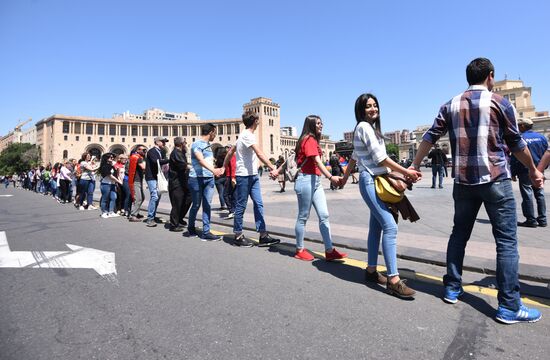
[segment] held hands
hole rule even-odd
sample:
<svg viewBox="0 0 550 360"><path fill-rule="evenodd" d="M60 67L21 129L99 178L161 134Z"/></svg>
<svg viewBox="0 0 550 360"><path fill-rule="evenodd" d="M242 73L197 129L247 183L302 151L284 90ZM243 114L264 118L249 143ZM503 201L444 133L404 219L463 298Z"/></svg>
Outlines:
<svg viewBox="0 0 550 360"><path fill-rule="evenodd" d="M333 185L338 187L343 186L342 183L341 184L343 178L339 176L331 176L330 181Z"/></svg>
<svg viewBox="0 0 550 360"><path fill-rule="evenodd" d="M422 178L422 173L418 170L417 170L412 166L410 166L406 171L406 173L404 174L406 178L413 182L416 182Z"/></svg>
<svg viewBox="0 0 550 360"><path fill-rule="evenodd" d="M277 169L272 169L269 173L269 178L270 176L271 180L276 180L279 174L279 170Z"/></svg>
<svg viewBox="0 0 550 360"><path fill-rule="evenodd" d="M215 177L219 177L223 175L225 172L225 168L223 167L219 168L215 168L213 173Z"/></svg>

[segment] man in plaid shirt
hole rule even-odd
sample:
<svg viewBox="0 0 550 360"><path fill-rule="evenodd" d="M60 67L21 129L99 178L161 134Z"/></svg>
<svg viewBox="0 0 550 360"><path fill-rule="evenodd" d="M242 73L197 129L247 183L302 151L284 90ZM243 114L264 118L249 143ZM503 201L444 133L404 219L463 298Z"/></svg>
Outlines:
<svg viewBox="0 0 550 360"><path fill-rule="evenodd" d="M464 292L461 285L462 268L466 244L470 237L480 206L484 205L491 222L497 250L497 263L498 307L496 319L502 323L535 322L541 318L541 313L535 309L528 308L521 303L518 275L519 258L517 244L517 229L516 206L511 183L511 175L507 152L511 151L518 160L528 169L530 178L534 187L542 187L543 175L535 166L529 151L518 129L513 105L506 99L499 95L491 92L494 85L494 68L490 60L483 58L476 58L467 66L466 71L469 88L464 92L456 96L442 106L432 126L424 135L412 165L416 170L420 170L420 163L435 142L449 131L453 162L452 172L455 180L453 191L455 212L453 229L449 239L447 250L447 273L444 277L445 293L443 300L453 305Z"/></svg>

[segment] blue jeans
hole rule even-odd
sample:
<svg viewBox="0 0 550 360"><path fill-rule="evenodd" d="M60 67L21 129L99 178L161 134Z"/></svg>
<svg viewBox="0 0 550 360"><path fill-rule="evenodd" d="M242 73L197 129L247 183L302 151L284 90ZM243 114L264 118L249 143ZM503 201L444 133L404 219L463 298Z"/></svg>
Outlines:
<svg viewBox="0 0 550 360"><path fill-rule="evenodd" d="M439 176L439 187L442 187L443 181L443 177L445 173L445 169L443 165L432 165L432 187L434 187L435 189L436 183L436 178L438 174Z"/></svg>
<svg viewBox="0 0 550 360"><path fill-rule="evenodd" d="M116 190L116 184L109 184L101 183L100 187L102 196L101 195L101 200L100 204L102 213L113 213L115 208L117 195Z"/></svg>
<svg viewBox="0 0 550 360"><path fill-rule="evenodd" d="M150 198L148 206L148 209L147 220L154 220L159 203L160 202L161 194L158 193L157 184L157 180L147 180L147 185L149 189L150 194Z"/></svg>
<svg viewBox="0 0 550 360"><path fill-rule="evenodd" d="M202 213L203 233L208 233L210 230L211 204L214 192L214 177L189 177L188 182L188 187L191 193L192 199L192 205L190 209L188 220L189 220L188 227L190 230L195 228L196 217L202 202L203 214Z"/></svg>
<svg viewBox="0 0 550 360"><path fill-rule="evenodd" d="M308 174L299 173L294 185L294 187L298 200L298 215L295 226L296 242L296 248L301 249L305 248L303 242L306 223L309 217L312 204L317 214L319 221L319 228L324 244L326 251L333 248L332 244L329 220L329 214L324 190L321 184L320 176Z"/></svg>
<svg viewBox="0 0 550 360"><path fill-rule="evenodd" d="M493 235L496 243L497 260L496 275L499 305L513 311L518 311L520 304L520 289L518 277L518 265L519 259L517 243L517 223L516 206L510 179L473 186L454 184L453 195L455 211L453 229L449 239L447 250L447 274L443 277L444 285L452 290L460 289L465 248L470 237L480 207L483 203L491 222Z"/></svg>
<svg viewBox="0 0 550 360"><path fill-rule="evenodd" d="M80 182L80 194L79 205L82 206L85 199L87 200L87 206L93 205L93 195L95 188L95 181L91 180L85 180L81 179Z"/></svg>
<svg viewBox="0 0 550 360"><path fill-rule="evenodd" d="M260 183L258 175L252 175L250 176L236 176L236 188L235 193L236 197L234 223L234 233L238 234L242 233L243 225L243 218L246 208L249 194L253 202L255 223L256 230L261 233L266 233L266 226L263 213L263 203L261 193Z"/></svg>
<svg viewBox="0 0 550 360"><path fill-rule="evenodd" d="M369 229L367 245L368 249L368 266L377 266L378 253L381 239L382 243L382 248L388 276L394 276L399 275L397 267L396 252L396 241L398 229L395 219L385 203L380 200L376 194L375 190L374 179L367 171L362 171L360 175L359 184L360 192L370 211Z"/></svg>
<svg viewBox="0 0 550 360"><path fill-rule="evenodd" d="M523 215L526 217L526 221L530 223L537 223L545 224L547 223L545 197L543 188L533 188L528 173L518 175L519 184L522 201L521 206ZM533 200L533 195L536 201L538 217L535 216Z"/></svg>

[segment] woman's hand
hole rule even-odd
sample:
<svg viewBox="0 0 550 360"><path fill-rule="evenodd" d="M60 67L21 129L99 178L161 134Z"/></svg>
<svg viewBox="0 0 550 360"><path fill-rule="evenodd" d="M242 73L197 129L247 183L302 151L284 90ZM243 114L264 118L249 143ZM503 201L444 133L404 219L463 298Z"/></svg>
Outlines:
<svg viewBox="0 0 550 360"><path fill-rule="evenodd" d="M413 182L416 182L422 178L422 173L419 171L410 168L405 170L405 174L404 174L406 178Z"/></svg>

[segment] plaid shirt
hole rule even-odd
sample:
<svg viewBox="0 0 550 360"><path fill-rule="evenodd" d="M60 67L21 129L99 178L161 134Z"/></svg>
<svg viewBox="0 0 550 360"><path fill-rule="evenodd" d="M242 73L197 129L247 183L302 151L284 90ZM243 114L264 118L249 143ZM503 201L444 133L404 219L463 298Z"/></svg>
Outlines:
<svg viewBox="0 0 550 360"><path fill-rule="evenodd" d="M511 174L508 159L508 151L515 152L522 150L526 145L518 129L515 113L515 109L511 103L500 95L491 92L483 85L472 85L464 92L456 96L442 106L431 128L423 135L423 139L433 144L448 131L453 159L453 175L456 183L468 185L477 185L511 178Z"/></svg>

